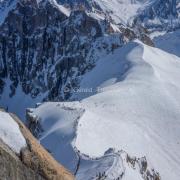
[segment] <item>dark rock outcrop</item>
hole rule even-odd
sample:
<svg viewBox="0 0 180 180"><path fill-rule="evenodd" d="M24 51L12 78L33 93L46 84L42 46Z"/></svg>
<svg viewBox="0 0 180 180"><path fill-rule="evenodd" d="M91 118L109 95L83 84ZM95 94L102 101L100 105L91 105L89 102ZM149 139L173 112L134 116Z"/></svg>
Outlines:
<svg viewBox="0 0 180 180"><path fill-rule="evenodd" d="M19 158L7 145L2 142L4 141L0 141L0 176L2 180L4 179L11 180L45 180L45 178L38 173L34 171L30 168L25 165Z"/></svg>

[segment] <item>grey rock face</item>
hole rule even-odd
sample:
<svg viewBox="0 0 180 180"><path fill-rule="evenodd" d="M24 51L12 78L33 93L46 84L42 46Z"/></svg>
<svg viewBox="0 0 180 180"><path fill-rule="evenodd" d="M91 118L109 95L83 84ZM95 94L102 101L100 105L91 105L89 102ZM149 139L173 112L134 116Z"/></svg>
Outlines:
<svg viewBox="0 0 180 180"><path fill-rule="evenodd" d="M152 169L151 170L148 166L148 163L146 157L136 158L138 157L132 157L134 158L130 157L127 153L126 158L127 165L128 164L134 169L136 169L136 166L139 170L139 172L144 180L161 180L161 176L160 175L156 170Z"/></svg>
<svg viewBox="0 0 180 180"><path fill-rule="evenodd" d="M0 140L0 175L1 179L12 180L45 180L41 175L24 165L17 155L11 150L10 150L8 146L6 145Z"/></svg>
<svg viewBox="0 0 180 180"><path fill-rule="evenodd" d="M26 109L26 116L27 126L31 133L38 139L43 131L43 130L40 123L39 122L39 118L36 116L32 115L32 113L31 109Z"/></svg>
<svg viewBox="0 0 180 180"><path fill-rule="evenodd" d="M97 58L96 55L101 51L111 52L116 48L133 39L138 38L152 45L151 40L143 34L143 37L139 37L131 30L127 28L121 29L119 33L116 33L112 28L110 20L104 19L98 19L93 17L80 8L79 10L74 10L69 14L65 12L55 3L49 0L37 2L37 0L18 0L16 6L9 13L3 24L0 27L0 94L2 94L7 79L10 79L10 97L15 96L18 85L24 93L29 95L34 98L41 94L46 94L43 100L65 100L70 98L73 88L78 87L80 77L88 71L92 69ZM65 91L68 87L69 91ZM110 41L106 39L111 39Z"/></svg>
<svg viewBox="0 0 180 180"><path fill-rule="evenodd" d="M36 1L21 1L21 3L17 3L17 7L11 11L5 21L0 28L0 82L1 90L3 89L4 79L5 78L9 77L12 82L11 87L11 92L10 96L14 95L18 84L21 85L24 92L31 95L32 97L36 97L40 93L48 91L49 93L48 98L52 99L56 98L61 99L65 98L61 96L62 86L66 84L68 78L70 83L73 82L73 76L75 72L72 71L72 68L76 69L80 75L88 66L88 64L85 59L91 46L91 42L102 35L101 27L97 20L90 17L83 11L78 11L71 13L70 17L67 16L54 5L49 2L42 2L38 4Z"/></svg>

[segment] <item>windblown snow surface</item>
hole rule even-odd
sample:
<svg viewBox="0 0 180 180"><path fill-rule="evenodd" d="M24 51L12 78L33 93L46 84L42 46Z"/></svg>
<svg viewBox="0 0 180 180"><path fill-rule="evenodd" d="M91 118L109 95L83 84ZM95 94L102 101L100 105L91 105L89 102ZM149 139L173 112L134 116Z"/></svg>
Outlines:
<svg viewBox="0 0 180 180"><path fill-rule="evenodd" d="M22 148L28 146L26 145L26 141L25 139L20 131L18 124L16 123L8 113L0 111L0 139L11 148L14 152L19 153Z"/></svg>
<svg viewBox="0 0 180 180"><path fill-rule="evenodd" d="M92 179L96 176L98 172L105 172L108 179L114 179L119 177L128 180L138 180L143 178L139 171L138 167L133 168L126 162L124 153L137 158L145 157L148 163L148 168L151 172L152 168L159 173L162 180L179 180L180 174L180 70L180 58L174 55L165 52L159 49L147 46L138 41L128 43L123 47L116 50L111 54L99 60L94 69L84 76L79 90L74 97L79 98L80 102L54 103L45 103L35 109L32 109L32 113L38 117L44 131L41 136L40 141L50 150L57 160L61 161L73 172L77 171L76 175L77 179ZM87 94L88 87L90 89Z"/></svg>

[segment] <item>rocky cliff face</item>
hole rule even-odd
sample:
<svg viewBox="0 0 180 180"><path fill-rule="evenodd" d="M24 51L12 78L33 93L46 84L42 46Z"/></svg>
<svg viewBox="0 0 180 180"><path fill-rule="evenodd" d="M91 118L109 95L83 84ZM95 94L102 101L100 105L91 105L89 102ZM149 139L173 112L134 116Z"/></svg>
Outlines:
<svg viewBox="0 0 180 180"><path fill-rule="evenodd" d="M25 138L27 143L27 147L21 150L20 154L17 154L12 150L1 140L0 141L0 176L2 179L13 180L51 180L72 180L75 178L66 169L55 161L51 156L35 139L28 130L14 114L11 114L12 118L17 122L23 135Z"/></svg>
<svg viewBox="0 0 180 180"><path fill-rule="evenodd" d="M8 146L6 145L1 141L0 142L0 166L1 172L0 170L0 175L2 179L13 180L18 180L16 179L25 180L45 180L45 178L38 173L34 171L30 168L24 165L17 155L11 150L10 150Z"/></svg>
<svg viewBox="0 0 180 180"><path fill-rule="evenodd" d="M22 86L23 91L27 94L29 94L34 97L41 93L48 92L48 99L66 99L70 94L64 94L63 89L64 86L74 86L78 76L84 73L87 69L91 67L92 63L88 60L86 58L92 44L97 38L102 36L102 28L97 20L89 16L84 12L79 10L71 13L69 17L68 12L64 12L58 5L48 1L43 1L38 3L34 0L32 1L21 1L17 2L16 8L9 12L9 14L5 21L0 28L0 78L1 92L4 84L4 79L8 77L12 82L10 86L11 90L10 96L12 96L16 93L16 89L18 85Z"/></svg>
<svg viewBox="0 0 180 180"><path fill-rule="evenodd" d="M21 87L23 92L30 95L33 99L40 94L45 94L43 99L56 100L61 100L68 99L71 95L71 89L78 86L78 83L81 76L92 68L97 58L97 52L105 51L112 52L114 48L116 48L137 37L133 30L118 26L119 27L114 28L109 19L102 19L85 12L81 8L71 11L60 5L55 1L45 0L47 1L27 0L9 1L13 3L13 7L9 12L5 20L0 27L0 93L2 93L7 79L10 80L10 91L9 96L11 97L16 94L16 90L18 86ZM152 44L149 38L145 34L145 38ZM68 88L70 91L63 91ZM145 39L140 37L143 41Z"/></svg>

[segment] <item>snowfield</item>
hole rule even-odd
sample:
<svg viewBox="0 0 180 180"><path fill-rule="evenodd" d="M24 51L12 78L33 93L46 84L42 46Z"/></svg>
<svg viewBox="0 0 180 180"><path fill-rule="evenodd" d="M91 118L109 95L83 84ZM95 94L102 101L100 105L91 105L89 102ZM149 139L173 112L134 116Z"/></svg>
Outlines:
<svg viewBox="0 0 180 180"><path fill-rule="evenodd" d="M163 179L169 179L178 180L180 167L180 144L179 140L180 134L180 90L179 77L180 59L177 57L164 52L158 49L148 47L144 45L136 43L132 43L117 51L107 59L101 61L90 74L86 76L84 81L91 86L96 75L96 81L99 81L98 87L103 87L105 91L83 100L82 102L86 112L82 117L79 122L76 144L77 148L82 152L91 156L101 156L110 147L124 150L130 154L139 157L146 156L150 165L159 172ZM119 70L122 68L121 64L123 60L131 67L123 76L126 76L123 81L119 80L120 72L114 71L119 64ZM106 71L109 77L102 81L102 78L95 73L96 69L104 67L99 72ZM107 86L107 79L110 83ZM114 65L114 70L112 67L112 62Z"/></svg>
<svg viewBox="0 0 180 180"><path fill-rule="evenodd" d="M67 151L61 150L61 141L68 146L71 144L76 154L82 159L77 174L78 180L83 178L78 176L87 166L90 172L94 167L104 167L101 169L95 168L102 172L105 171L109 179L120 177L127 180L134 180L142 178L138 168L133 169L126 161L122 152L125 152L132 157L140 158L145 157L147 160L149 170L158 172L162 180L179 180L180 174L180 79L180 58L174 55L165 52L159 49L147 46L138 41L127 44L123 47L116 50L111 54L99 60L93 70L86 74L83 78L80 88L93 88L92 92L76 93L74 97L79 98L80 102L74 102L60 103L59 108L56 109L57 103L46 103L33 110L35 115L38 116L44 130L40 140L50 151L54 151L54 147L61 157L64 152L64 156L71 156L73 151ZM114 149L113 155L118 154L114 160L110 160L102 164L98 162L98 158L106 160L104 153L110 148ZM89 161L83 167L83 161L86 156ZM82 113L79 113L79 109L83 109ZM49 136L44 142L41 141ZM50 145L54 142L56 146ZM57 159L57 153L54 154ZM95 162L96 166L91 162Z"/></svg>
<svg viewBox="0 0 180 180"><path fill-rule="evenodd" d="M26 140L25 139L20 131L18 124L16 123L8 113L0 111L0 139L11 148L14 152L19 153L21 149L27 146L26 144Z"/></svg>

